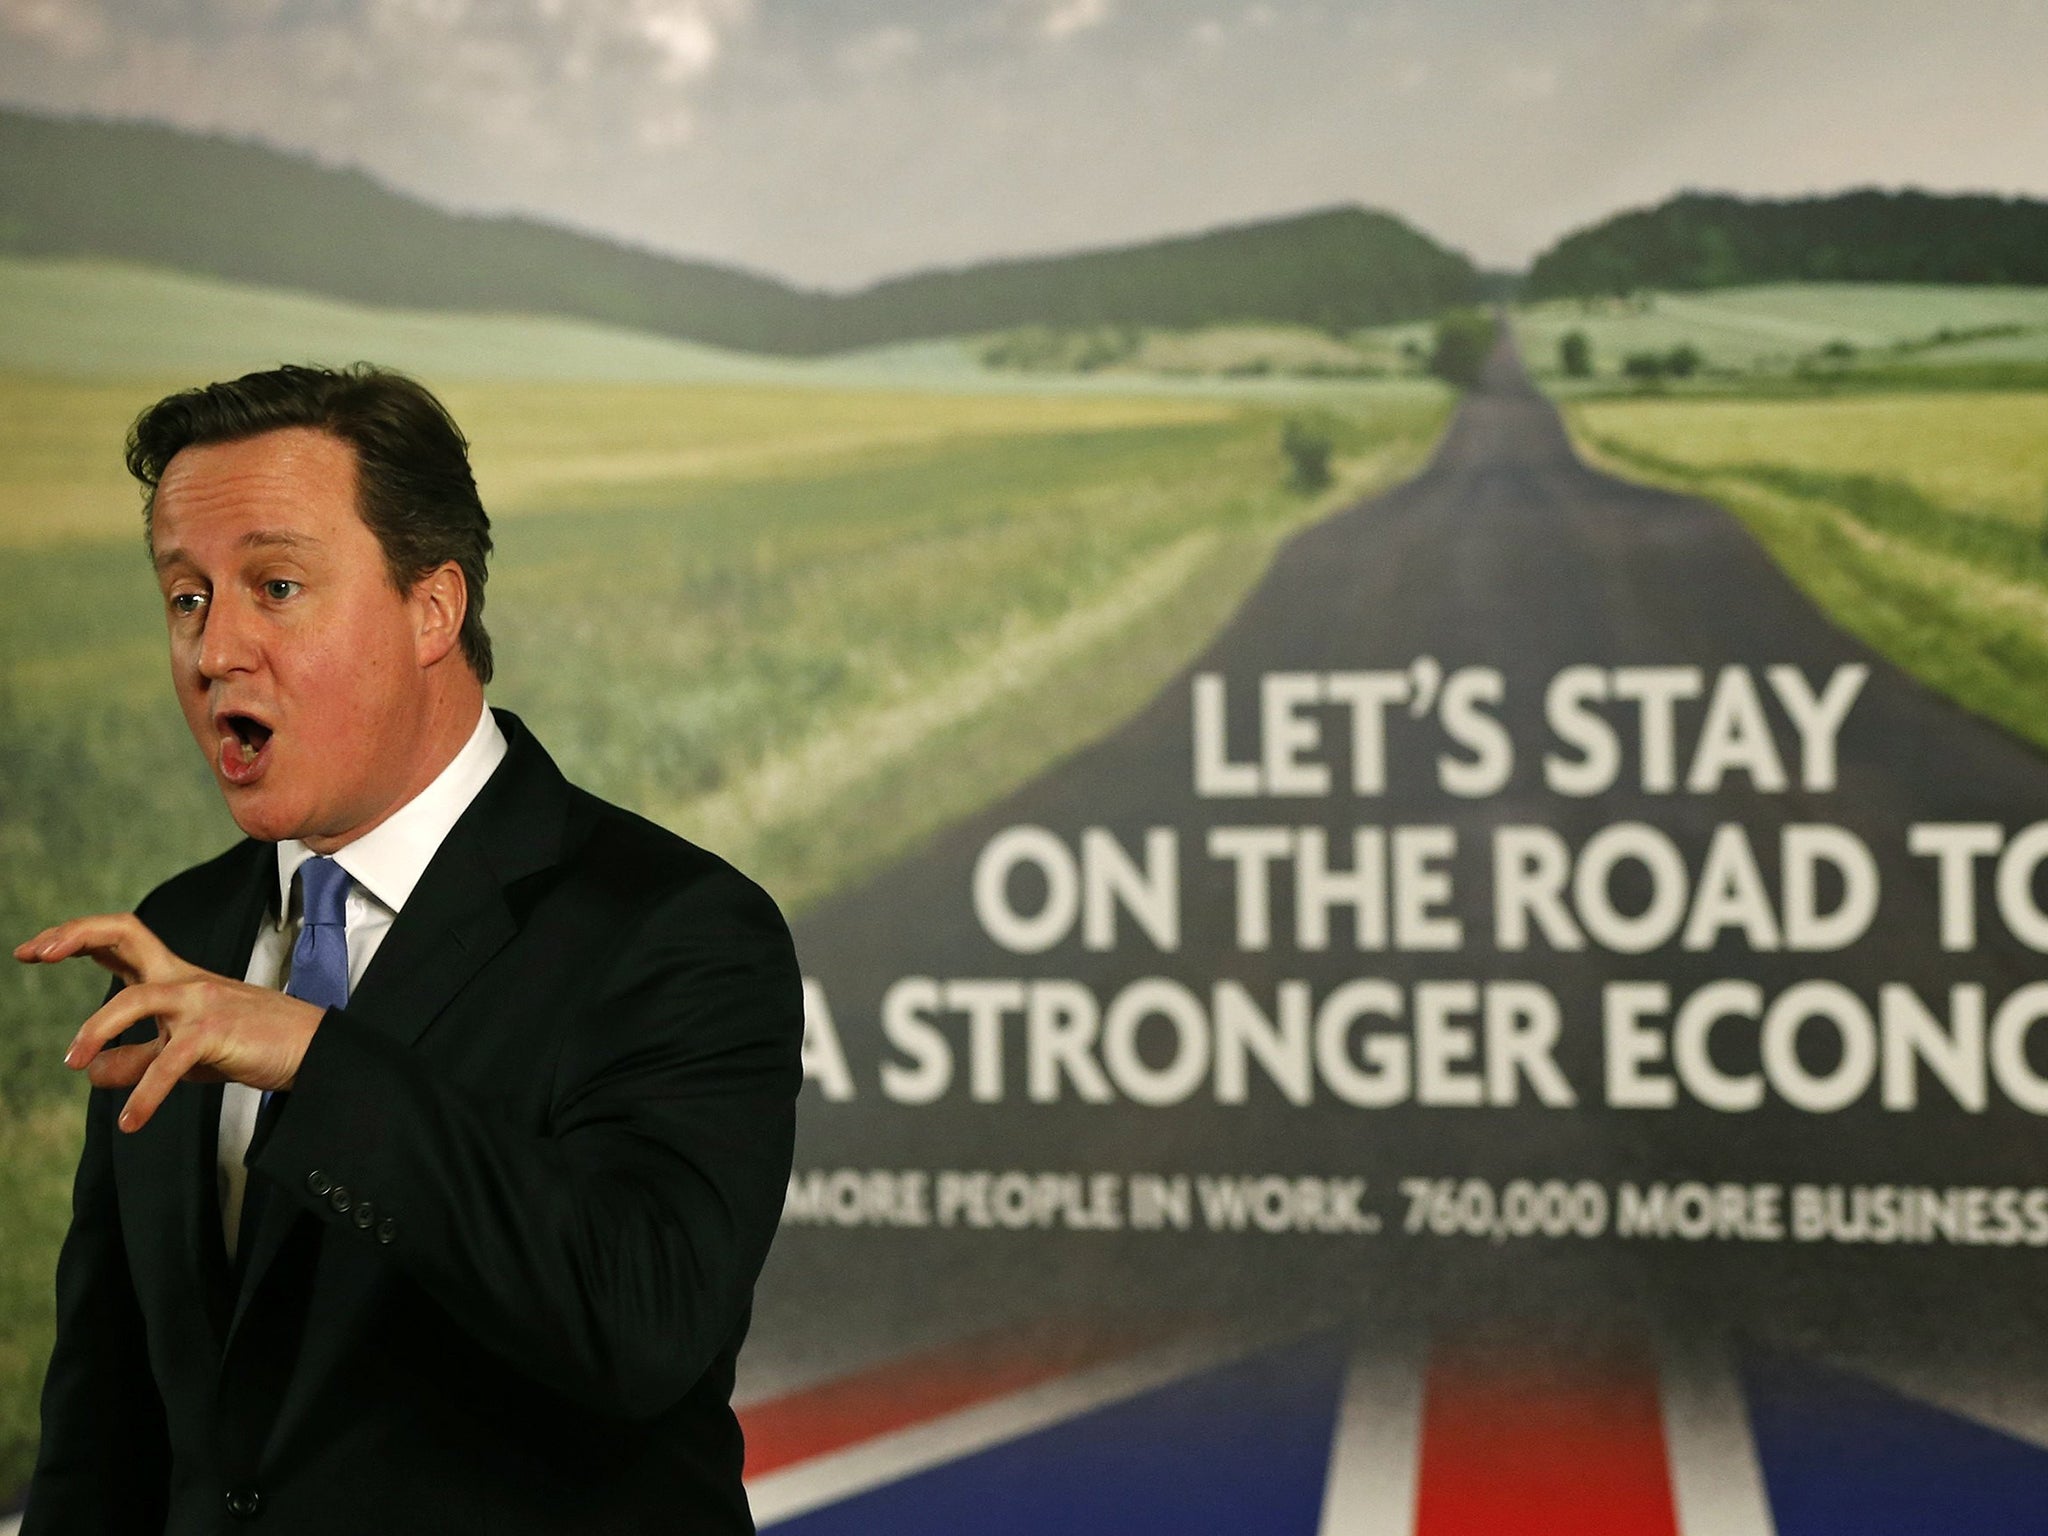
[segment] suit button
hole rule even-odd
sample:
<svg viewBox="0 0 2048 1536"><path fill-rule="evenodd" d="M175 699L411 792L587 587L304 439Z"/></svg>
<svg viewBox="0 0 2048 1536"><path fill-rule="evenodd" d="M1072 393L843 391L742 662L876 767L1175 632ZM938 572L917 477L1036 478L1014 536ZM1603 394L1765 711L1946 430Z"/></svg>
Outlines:
<svg viewBox="0 0 2048 1536"><path fill-rule="evenodd" d="M332 1188L329 1198L330 1207L338 1213L347 1213L352 1207L352 1198L346 1186L336 1184Z"/></svg>
<svg viewBox="0 0 2048 1536"><path fill-rule="evenodd" d="M321 1170L314 1170L307 1175L305 1183L309 1191L317 1197L326 1195L333 1186L332 1181Z"/></svg>
<svg viewBox="0 0 2048 1536"><path fill-rule="evenodd" d="M224 1501L228 1514L237 1519L253 1519L259 1513L261 1505L260 1492L254 1488L234 1488L226 1491Z"/></svg>
<svg viewBox="0 0 2048 1536"><path fill-rule="evenodd" d="M366 1230L372 1226L375 1220L374 1210L371 1201L363 1200L355 1205L352 1216L353 1223L357 1228Z"/></svg>
<svg viewBox="0 0 2048 1536"><path fill-rule="evenodd" d="M396 1224L392 1218L386 1216L377 1227L376 1236L380 1244L389 1244L394 1240L396 1233Z"/></svg>

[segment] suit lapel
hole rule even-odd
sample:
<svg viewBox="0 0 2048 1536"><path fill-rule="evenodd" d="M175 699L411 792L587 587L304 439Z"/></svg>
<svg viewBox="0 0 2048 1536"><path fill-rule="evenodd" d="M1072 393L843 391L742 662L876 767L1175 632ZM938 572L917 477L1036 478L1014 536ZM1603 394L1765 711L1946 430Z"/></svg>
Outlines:
<svg viewBox="0 0 2048 1536"><path fill-rule="evenodd" d="M519 927L506 895L518 881L561 860L570 797L568 787L552 762L515 717L501 710L496 714L509 745L506 759L442 843L349 1001L349 1017L381 1030L402 1043L413 1044L478 970L515 935Z"/></svg>
<svg viewBox="0 0 2048 1536"><path fill-rule="evenodd" d="M394 924L348 1004L348 1014L406 1044L413 1044L477 970L513 937L517 929L497 877L470 838L450 835Z"/></svg>
<svg viewBox="0 0 2048 1536"><path fill-rule="evenodd" d="M568 787L549 758L514 715L495 712L509 744L507 758L444 840L348 1001L349 1020L375 1028L408 1045L415 1043L482 967L516 935L519 926L507 897L508 887L561 859L570 800ZM230 1342L273 1263L302 1217L290 1198L264 1200L254 1232L242 1234L248 1247L228 1332Z"/></svg>

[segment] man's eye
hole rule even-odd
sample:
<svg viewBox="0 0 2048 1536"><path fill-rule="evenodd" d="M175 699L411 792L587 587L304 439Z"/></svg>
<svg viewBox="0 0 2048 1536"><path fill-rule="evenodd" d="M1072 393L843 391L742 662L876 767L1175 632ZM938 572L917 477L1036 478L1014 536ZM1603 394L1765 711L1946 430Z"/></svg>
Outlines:
<svg viewBox="0 0 2048 1536"><path fill-rule="evenodd" d="M265 595L274 601L282 602L287 600L300 590L300 584L294 581L274 578L263 582L263 588Z"/></svg>
<svg viewBox="0 0 2048 1536"><path fill-rule="evenodd" d="M175 615L182 616L190 616L196 613L205 605L205 594L193 592L174 593L169 600L169 605Z"/></svg>

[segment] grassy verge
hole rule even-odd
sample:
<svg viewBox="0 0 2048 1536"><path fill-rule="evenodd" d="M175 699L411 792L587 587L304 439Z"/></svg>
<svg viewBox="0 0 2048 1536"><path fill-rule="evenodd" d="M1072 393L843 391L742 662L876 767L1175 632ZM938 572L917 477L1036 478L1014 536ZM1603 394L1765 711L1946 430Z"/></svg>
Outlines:
<svg viewBox="0 0 2048 1536"><path fill-rule="evenodd" d="M685 799L661 816L752 869L793 910L900 856L940 828L994 799L1127 717L1214 634L1263 571L1277 543L1294 528L1418 469L1431 434L1396 430L1342 459L1334 486L1311 499L1251 480L1270 452L1264 432L1228 441L1211 466L1216 478L1172 478L1132 491L1127 511L1147 507L1161 530L1146 547L1076 582L1071 599L1006 616L990 639L921 684L888 688L753 763L725 785Z"/></svg>
<svg viewBox="0 0 2048 1536"><path fill-rule="evenodd" d="M1816 403L1754 401L1714 405L1718 418L1702 421L1698 402L1582 402L1567 411L1576 441L1589 459L1615 473L1713 499L1736 512L1793 579L1833 619L1927 684L2039 746L2048 748L2048 555L2042 545L2036 436L2012 428L2044 410L2039 397L2002 397L2004 409L1958 410L1951 396L1889 401L1866 437L1815 415Z"/></svg>
<svg viewBox="0 0 2048 1536"><path fill-rule="evenodd" d="M1217 629L1287 532L1418 464L1445 417L1447 396L1406 385L1328 393L1336 482L1313 496L1289 490L1279 442L1285 407L1216 399L998 397L698 386L473 386L448 390L501 521L488 613L501 657L493 698L527 718L573 778L736 858L794 910L889 860L1127 716ZM65 914L128 907L150 886L234 836L166 688L158 603L136 535L134 491L105 467L121 428L152 387L0 378L0 550L13 600L0 607L0 934L22 936ZM0 1497L27 1474L49 1331L48 1290L76 1145L78 1088L57 1057L102 984L82 966L49 971L0 966L0 1246L9 1258L0 1299Z"/></svg>

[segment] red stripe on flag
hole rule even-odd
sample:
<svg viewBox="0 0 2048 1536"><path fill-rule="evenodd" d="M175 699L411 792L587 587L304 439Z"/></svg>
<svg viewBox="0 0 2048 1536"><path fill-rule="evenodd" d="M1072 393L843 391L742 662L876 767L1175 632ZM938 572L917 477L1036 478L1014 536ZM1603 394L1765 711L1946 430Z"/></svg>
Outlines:
<svg viewBox="0 0 2048 1536"><path fill-rule="evenodd" d="M1648 1360L1610 1355L1566 1363L1526 1362L1438 1350L1426 1379L1415 1536L1676 1536L1677 1529L1655 1368Z"/></svg>
<svg viewBox="0 0 2048 1536"><path fill-rule="evenodd" d="M746 1407L739 1413L746 1444L746 1475L751 1478L1020 1391L1130 1352L1148 1340L1093 1338L1047 1332L981 1334Z"/></svg>

